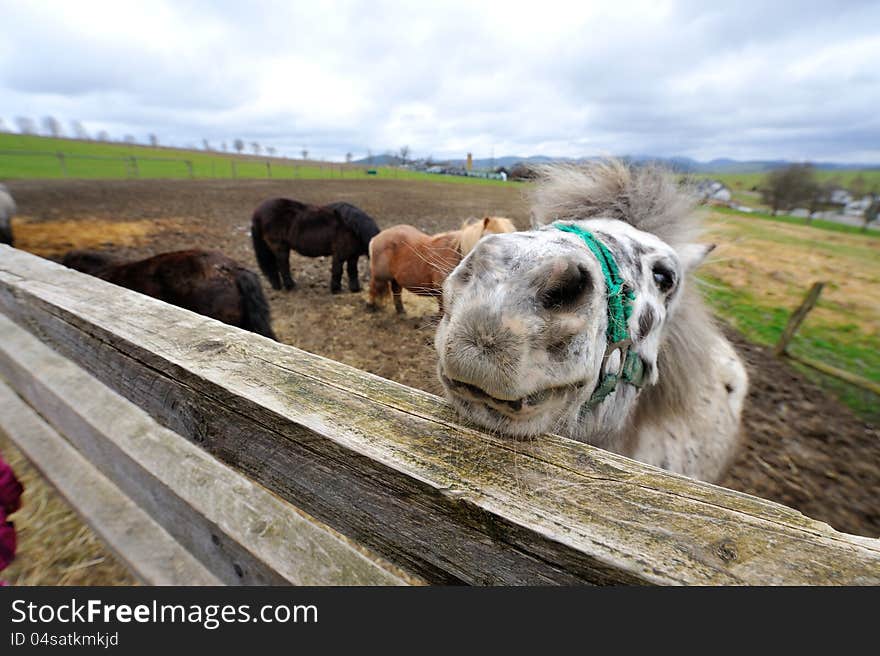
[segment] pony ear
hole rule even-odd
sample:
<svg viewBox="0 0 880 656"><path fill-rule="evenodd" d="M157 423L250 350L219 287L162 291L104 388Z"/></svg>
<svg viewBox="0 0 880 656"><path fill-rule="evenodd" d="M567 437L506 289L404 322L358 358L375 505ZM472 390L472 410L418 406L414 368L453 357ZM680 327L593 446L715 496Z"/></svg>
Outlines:
<svg viewBox="0 0 880 656"><path fill-rule="evenodd" d="M691 243L684 246L677 251L685 271L688 272L695 270L704 260L708 254L714 250L716 246L715 244L709 244Z"/></svg>
<svg viewBox="0 0 880 656"><path fill-rule="evenodd" d="M489 226L490 218L489 216L485 216L483 220L483 227L484 229Z"/></svg>

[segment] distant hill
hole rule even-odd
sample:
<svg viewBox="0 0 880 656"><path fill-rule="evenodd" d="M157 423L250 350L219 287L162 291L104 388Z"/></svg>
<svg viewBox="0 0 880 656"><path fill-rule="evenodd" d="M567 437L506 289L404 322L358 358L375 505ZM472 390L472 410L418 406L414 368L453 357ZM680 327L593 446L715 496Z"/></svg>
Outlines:
<svg viewBox="0 0 880 656"><path fill-rule="evenodd" d="M660 157L645 155L622 156L621 158L640 163L651 162L662 164L682 173L712 173L725 174L748 173L761 173L785 166L791 162L784 160L749 160L743 161L726 158L720 158L705 162L682 156ZM539 164L558 162L584 162L599 159L595 157L583 158L555 158L543 155L521 156L508 155L494 158L479 158L473 160L474 169L488 169L496 167L510 168L518 163ZM838 163L828 162L811 162L817 170L861 170L880 169L880 163L871 164ZM395 166L401 163L400 157L392 155L378 155L371 158L375 166ZM439 164L464 167L467 159L434 160ZM366 158L353 162L364 166L369 162Z"/></svg>

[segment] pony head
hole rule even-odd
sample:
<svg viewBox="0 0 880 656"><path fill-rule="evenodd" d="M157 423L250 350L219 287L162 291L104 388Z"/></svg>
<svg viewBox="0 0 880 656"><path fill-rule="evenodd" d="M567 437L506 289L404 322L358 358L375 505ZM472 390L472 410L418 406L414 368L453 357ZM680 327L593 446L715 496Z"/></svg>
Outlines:
<svg viewBox="0 0 880 656"><path fill-rule="evenodd" d="M657 363L668 327L686 293L688 275L712 248L688 242L688 200L671 181L654 169L634 170L614 161L585 168L546 168L544 184L537 193L533 216L543 225L527 232L486 236L481 240L445 280L443 291L446 310L435 336L439 375L449 399L463 416L485 427L516 436L531 436L546 432L579 433L597 444L599 435L621 430L630 418L641 389L657 384L662 373Z"/></svg>

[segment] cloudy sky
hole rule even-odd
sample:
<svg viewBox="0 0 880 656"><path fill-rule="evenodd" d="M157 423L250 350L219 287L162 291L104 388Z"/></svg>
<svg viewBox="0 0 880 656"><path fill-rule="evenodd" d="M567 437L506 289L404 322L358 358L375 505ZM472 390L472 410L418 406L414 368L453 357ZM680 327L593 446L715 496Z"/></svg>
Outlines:
<svg viewBox="0 0 880 656"><path fill-rule="evenodd" d="M9 128L17 116L81 121L91 133L106 129L115 139L131 133L141 142L154 132L163 144L199 145L205 137L214 145L239 137L297 155L305 146L315 158L341 159L350 151L356 158L409 146L414 156L454 157L546 154L554 156L626 155L689 156L703 161L717 157L880 163L880 2L785 2L607 1L398 2L384 1L190 2L166 0L93 2L0 0L0 116Z"/></svg>

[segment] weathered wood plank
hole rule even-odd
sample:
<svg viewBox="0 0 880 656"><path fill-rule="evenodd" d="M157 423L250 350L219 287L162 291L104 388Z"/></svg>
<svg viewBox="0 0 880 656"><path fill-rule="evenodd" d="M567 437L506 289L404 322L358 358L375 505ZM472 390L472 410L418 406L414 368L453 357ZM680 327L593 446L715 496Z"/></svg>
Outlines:
<svg viewBox="0 0 880 656"><path fill-rule="evenodd" d="M221 582L146 513L125 495L43 420L0 379L0 431L7 435L69 504L140 581L149 585L217 585Z"/></svg>
<svg viewBox="0 0 880 656"><path fill-rule="evenodd" d="M344 534L367 545L394 562L433 581L482 583L617 582L756 584L880 583L879 541L842 534L789 508L670 474L585 445L550 436L530 443L508 442L462 426L439 399L77 274L9 248L0 253L0 308L47 343L86 368L157 419Z"/></svg>
<svg viewBox="0 0 880 656"><path fill-rule="evenodd" d="M343 537L221 463L174 432L160 426L145 413L0 314L0 374L14 385L21 395L68 439L82 454L103 471L143 509L171 533L218 577L215 581L236 584L398 584L411 579L350 544Z"/></svg>

